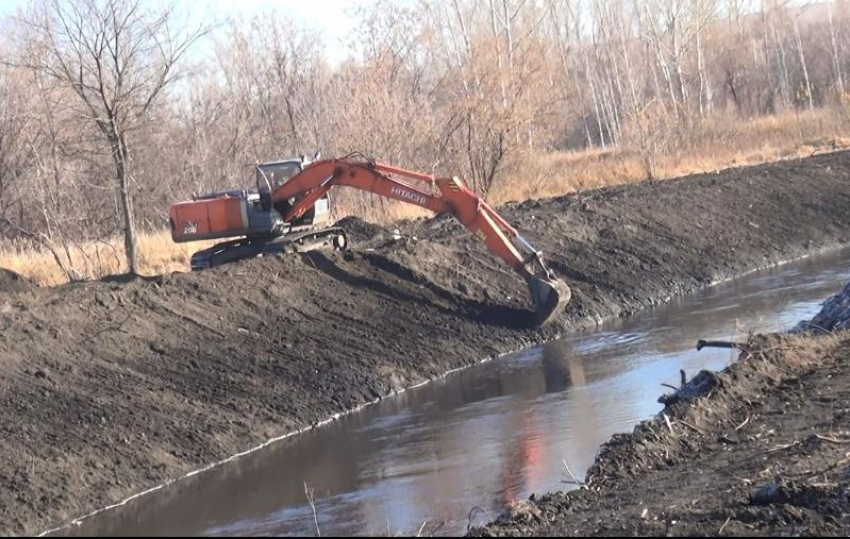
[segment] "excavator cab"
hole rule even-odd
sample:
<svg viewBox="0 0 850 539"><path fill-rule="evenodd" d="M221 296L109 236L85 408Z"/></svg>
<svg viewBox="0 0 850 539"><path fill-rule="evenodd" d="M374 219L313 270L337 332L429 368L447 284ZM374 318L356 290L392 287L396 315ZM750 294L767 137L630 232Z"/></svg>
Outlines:
<svg viewBox="0 0 850 539"><path fill-rule="evenodd" d="M299 173L307 166L319 158L321 154L317 153L311 158L304 156L260 164L255 167L257 190L260 196L260 202L265 212L273 209L282 216L286 214L288 210L295 202L294 200L280 201L272 205L271 194L286 183L294 176ZM302 217L290 224L294 226L301 226L306 225L315 226L327 223L330 219L330 197L326 194L316 202L315 206Z"/></svg>
<svg viewBox="0 0 850 539"><path fill-rule="evenodd" d="M286 160L275 162L261 164L256 166L256 179L258 192L270 194L273 190L281 186L285 183L293 176L298 173L304 168L301 160Z"/></svg>
<svg viewBox="0 0 850 539"><path fill-rule="evenodd" d="M256 166L256 179L259 192L271 192L285 184L287 181L300 172L307 166L315 161L320 159L322 153L316 152L312 158L302 155L297 158L293 158L260 164Z"/></svg>

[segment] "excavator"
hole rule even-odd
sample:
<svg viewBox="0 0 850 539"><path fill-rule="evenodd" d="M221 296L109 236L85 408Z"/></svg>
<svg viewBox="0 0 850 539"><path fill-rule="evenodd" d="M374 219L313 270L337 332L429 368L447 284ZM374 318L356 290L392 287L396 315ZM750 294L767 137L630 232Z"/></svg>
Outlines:
<svg viewBox="0 0 850 539"><path fill-rule="evenodd" d="M352 187L390 199L423 207L439 215L449 214L455 217L494 254L516 271L528 286L534 310L534 323L539 326L552 322L563 312L571 296L570 288L545 265L541 254L487 203L456 177L438 178L432 175L403 169L370 159L360 154L352 154L336 159L321 159L318 153L312 158L300 157L255 165L256 190L241 189L194 196L191 200L174 204L170 211L171 238L178 243L206 240L230 240L193 254L191 261L191 270L201 270L253 257L293 252L305 252L321 248L344 250L349 246L344 229L330 225L330 191L337 186Z"/></svg>

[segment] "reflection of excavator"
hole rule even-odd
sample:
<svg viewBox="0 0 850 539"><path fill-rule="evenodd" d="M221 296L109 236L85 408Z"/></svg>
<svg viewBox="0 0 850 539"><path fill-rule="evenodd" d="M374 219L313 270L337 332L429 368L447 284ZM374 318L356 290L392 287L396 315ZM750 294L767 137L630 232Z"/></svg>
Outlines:
<svg viewBox="0 0 850 539"><path fill-rule="evenodd" d="M324 246L342 250L348 245L345 233L341 228L321 228L329 218L328 193L334 186L349 186L392 199L420 206L439 214L451 214L484 243L489 250L501 258L524 278L529 287L535 311L535 322L541 325L553 320L562 312L570 298L570 289L549 270L536 250L488 204L456 178L439 178L348 155L342 159L309 161L302 158L269 163L256 167L258 191L236 190L195 197L192 201L178 203L171 207L172 236L175 242L231 238L238 238L199 252L192 257L192 269L202 269L265 254L306 251Z"/></svg>

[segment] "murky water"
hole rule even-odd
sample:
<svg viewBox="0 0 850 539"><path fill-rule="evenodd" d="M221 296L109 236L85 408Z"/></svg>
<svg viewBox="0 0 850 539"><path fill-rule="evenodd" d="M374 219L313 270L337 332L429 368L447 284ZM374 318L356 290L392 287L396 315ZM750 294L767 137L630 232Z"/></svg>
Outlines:
<svg viewBox="0 0 850 539"><path fill-rule="evenodd" d="M616 432L626 432L662 408L655 400L664 391L660 383L678 383L680 368L692 375L702 368L721 369L734 357L729 350L694 350L696 339L744 339L748 331L784 330L816 312L820 303L850 279L850 251L842 251L752 275L627 320L607 325L595 333L575 335L542 347L518 353L406 393L327 426L289 440L86 521L71 532L88 535L315 535L314 515L305 495L305 482L315 493L316 516L323 534L415 534L427 520L429 532L442 523L441 534L466 532L472 508L483 507L472 519L475 524L495 515L511 501L548 491L566 488L563 461L582 479L601 444Z"/></svg>

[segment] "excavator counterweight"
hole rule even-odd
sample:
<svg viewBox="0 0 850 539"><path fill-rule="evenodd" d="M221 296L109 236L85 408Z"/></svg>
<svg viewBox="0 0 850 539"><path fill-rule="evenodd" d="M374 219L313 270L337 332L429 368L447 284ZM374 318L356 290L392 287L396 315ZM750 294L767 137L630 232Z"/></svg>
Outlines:
<svg viewBox="0 0 850 539"><path fill-rule="evenodd" d="M365 159L349 156L341 159L319 160L292 159L257 166L257 191L230 191L195 197L192 201L177 203L171 209L172 236L175 242L237 238L197 253L192 260L192 269L202 269L250 257L289 251L303 251L325 246L341 250L347 247L345 232L338 228L322 228L329 215L329 192L336 186L354 187L387 198L423 207L437 214L452 214L493 253L515 270L527 282L534 310L534 322L538 325L551 324L563 311L572 296L569 287L554 275L544 262L541 254L489 205L457 178L440 178Z"/></svg>

